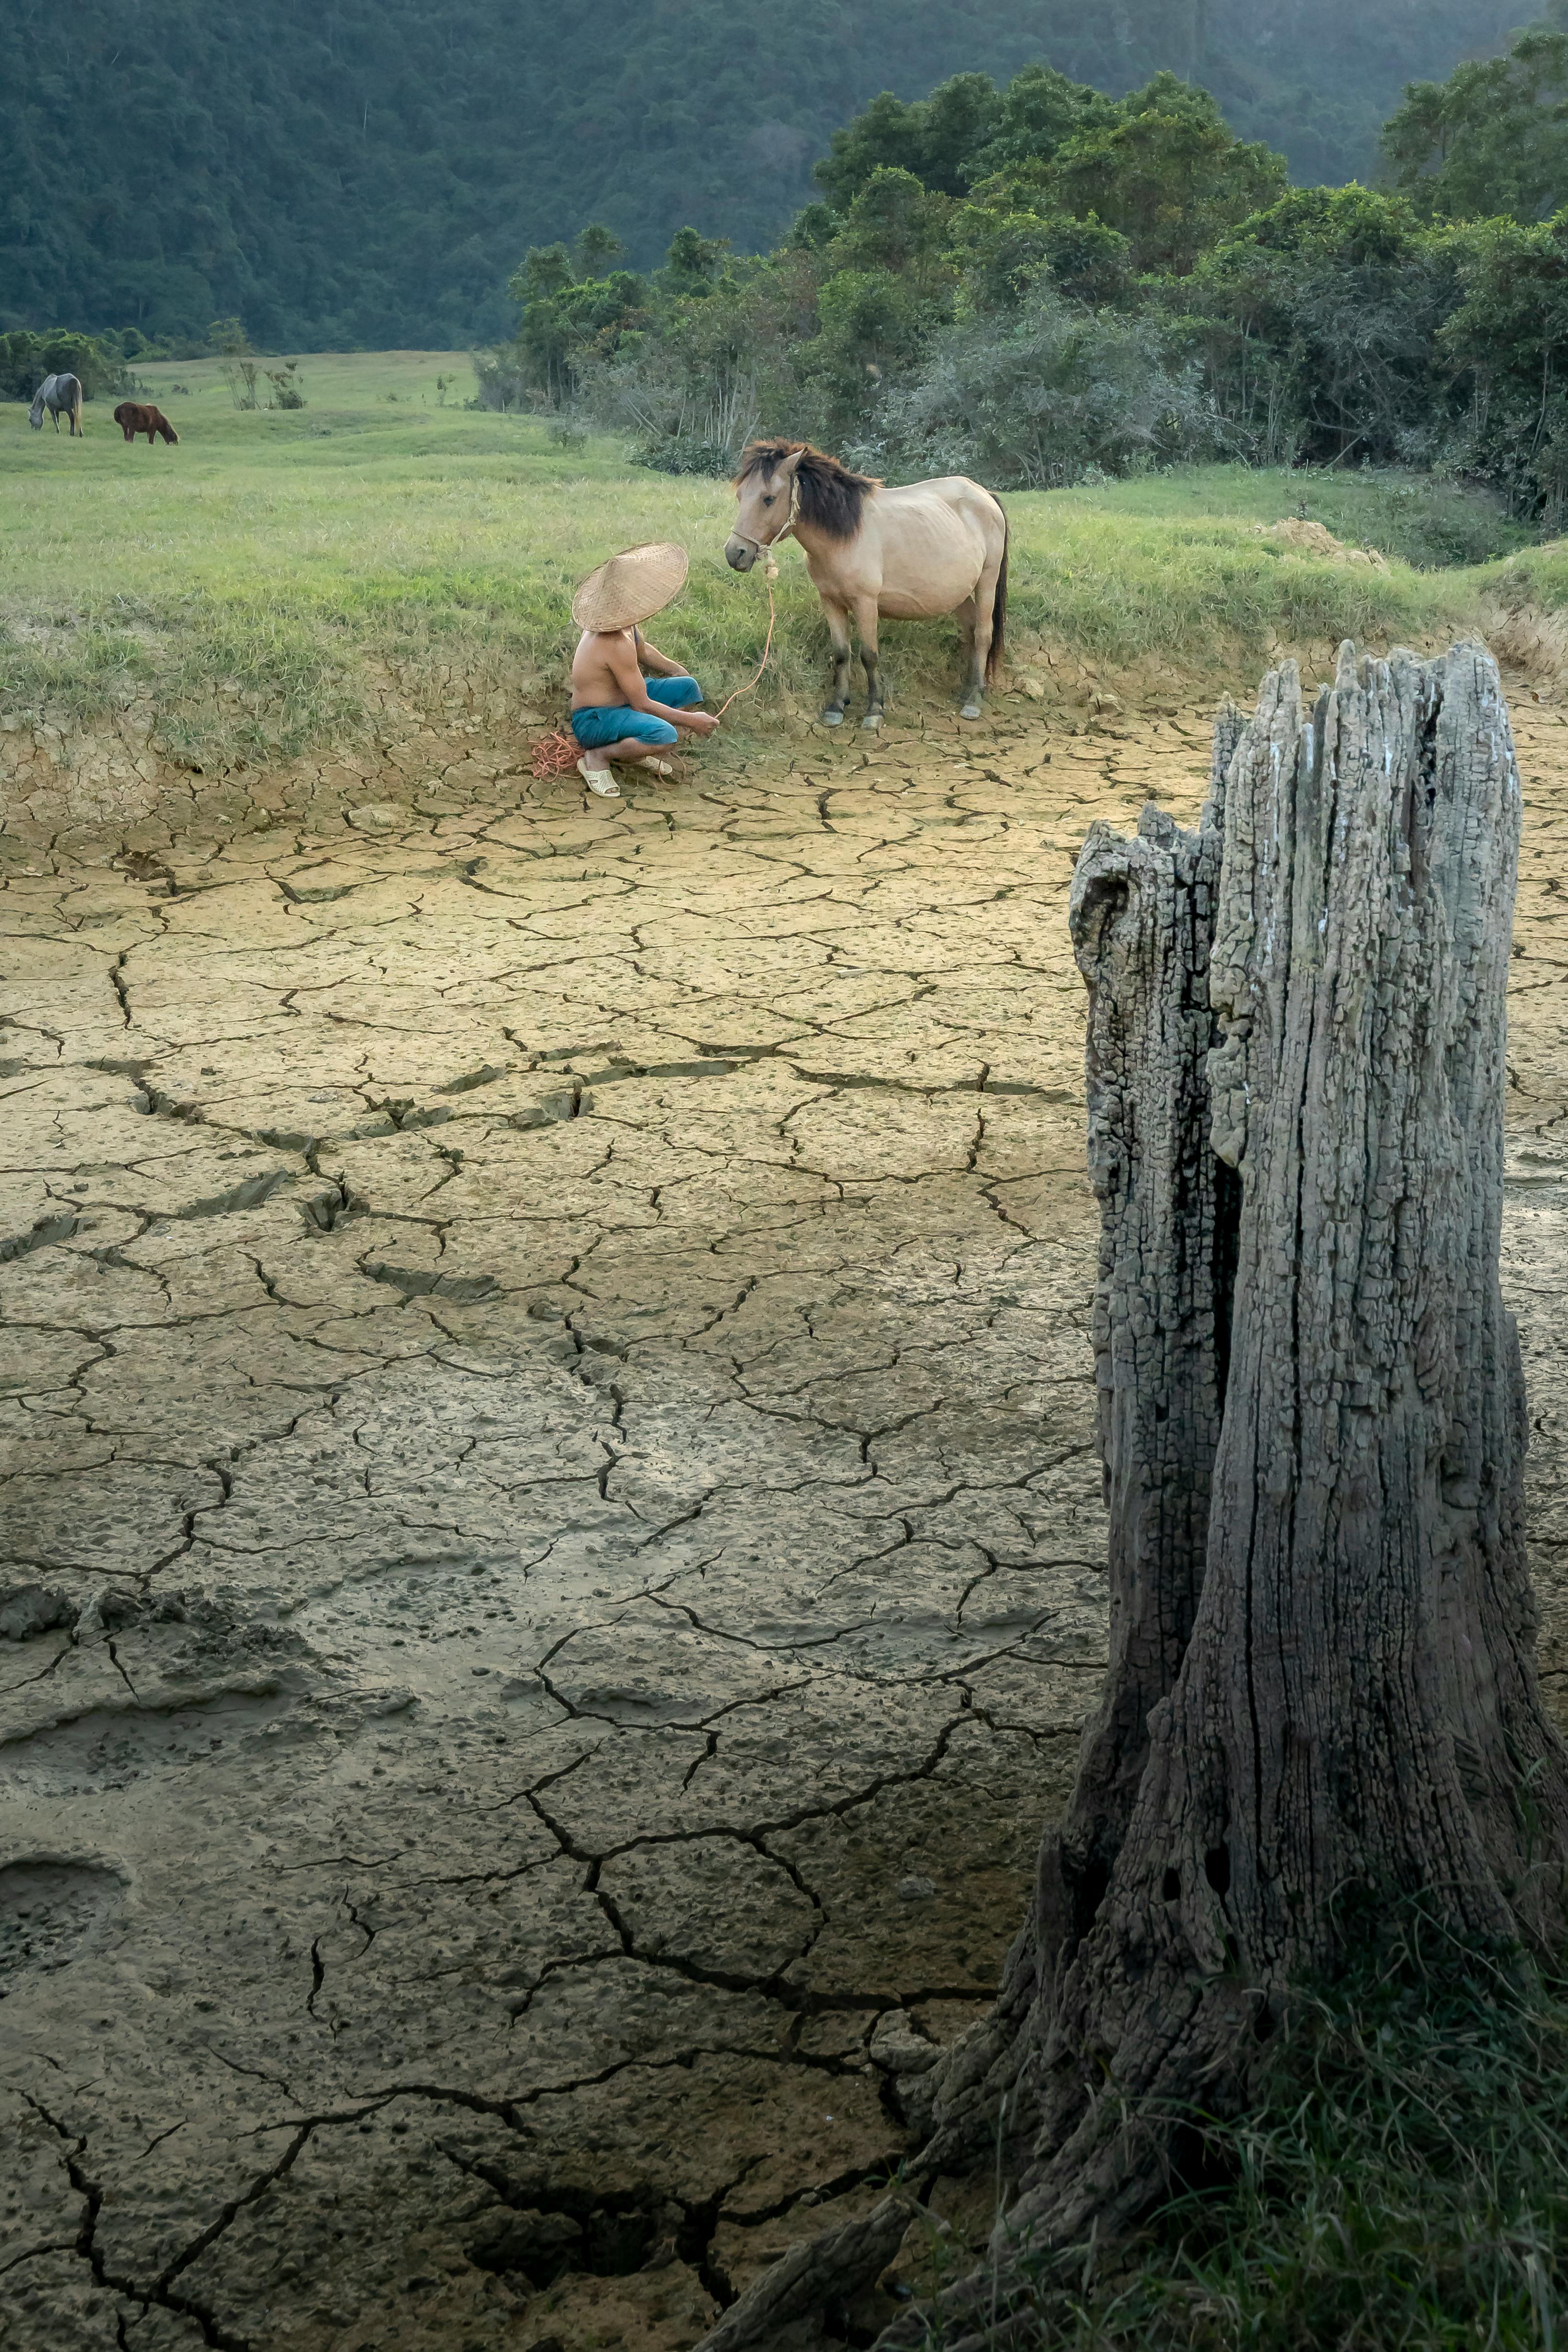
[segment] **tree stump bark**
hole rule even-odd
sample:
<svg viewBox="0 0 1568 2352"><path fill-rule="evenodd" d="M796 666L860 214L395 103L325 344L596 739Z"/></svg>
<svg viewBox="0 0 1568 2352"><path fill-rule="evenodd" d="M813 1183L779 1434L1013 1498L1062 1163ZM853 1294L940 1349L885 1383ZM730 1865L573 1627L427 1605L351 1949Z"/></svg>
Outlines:
<svg viewBox="0 0 1568 2352"><path fill-rule="evenodd" d="M1496 668L1481 648L1461 645L1442 660L1341 661L1309 712L1293 663L1268 675L1245 728L1228 708L1217 727L1214 791L1196 835L1148 809L1134 841L1092 832L1072 887L1073 944L1089 986L1090 1167L1103 1213L1095 1339L1110 1530L1112 1664L1064 1826L1045 1841L1035 1896L990 2018L930 2074L925 2173L957 2170L1003 2142L1013 2189L986 2273L942 2298L949 2352L1001 2342L986 2315L1021 2242L1042 2249L1125 2226L1160 2196L1183 2119L1238 2104L1292 1983L1324 1973L1388 1906L1413 1897L1466 1942L1560 1943L1568 1848L1568 1759L1539 1702L1521 1497L1525 1423L1518 1342L1499 1286L1506 982L1521 816L1520 782ZM927 2340L915 2313L881 2339L887 2347Z"/></svg>
<svg viewBox="0 0 1568 2352"><path fill-rule="evenodd" d="M1109 1519L1109 1670L1101 1700L1085 1727L1072 1799L1059 1832L1045 1838L1031 1910L1009 1955L996 2008L930 2087L940 2092L940 2127L929 2151L936 2164L958 2168L994 2138L1000 2101L1007 2098L1016 2143L1030 2111L1031 2020L1051 2013L1065 1969L1103 1904L1147 1761L1150 1710L1172 1691L1190 1639L1203 1579L1212 1473L1224 1398L1239 1202L1236 1175L1209 1148L1207 1063L1214 1038L1207 971L1220 881L1225 773L1241 726L1228 699L1218 720L1210 795L1196 834L1149 803L1131 841L1096 824L1077 863L1069 909L1075 955L1091 997L1086 1050L1089 1178L1103 1212L1093 1325L1100 1438Z"/></svg>
<svg viewBox="0 0 1568 2352"><path fill-rule="evenodd" d="M1127 2222L1158 2196L1181 2116L1236 2101L1292 1980L1330 1970L1364 1913L1415 1896L1466 1940L1560 1941L1568 1838L1568 1759L1539 1702L1521 1505L1525 1423L1517 1337L1499 1289L1505 1004L1521 794L1496 667L1479 648L1356 665L1351 647L1309 715L1293 664L1270 675L1225 768L1223 856L1207 987L1218 1040L1207 1064L1214 1150L1240 1175L1234 1296L1219 1438L1211 1464L1202 1585L1180 1666L1145 1714L1146 1761L1093 1919L1062 1912L1049 1845L1031 1929L1016 1944L995 2025L1006 2024L1008 2053L963 2050L939 2084L933 2153L951 2161L1005 2074L1029 2140L1005 2237L1049 2244ZM1170 1265L1208 1253L1209 1196L1192 1192L1197 1236L1155 1271L1117 1244L1126 1211L1103 1194L1112 1287L1104 1319L1164 1328ZM1150 1431L1141 1391L1107 1423L1113 1577L1132 1562ZM1079 950L1092 990L1091 1055L1129 950L1090 919L1115 851L1092 835L1075 885ZM1143 1688L1122 1656L1086 1744L1069 1822L1113 1818L1118 1775L1100 1727ZM1167 1522L1144 1570L1186 1610L1193 1576L1187 1531ZM1197 1388L1168 1411L1192 1432L1195 1479L1212 1374L1202 1346L1181 1358ZM1169 1099L1168 1013L1124 1089ZM1170 952L1166 910L1166 985L1187 989L1200 957Z"/></svg>

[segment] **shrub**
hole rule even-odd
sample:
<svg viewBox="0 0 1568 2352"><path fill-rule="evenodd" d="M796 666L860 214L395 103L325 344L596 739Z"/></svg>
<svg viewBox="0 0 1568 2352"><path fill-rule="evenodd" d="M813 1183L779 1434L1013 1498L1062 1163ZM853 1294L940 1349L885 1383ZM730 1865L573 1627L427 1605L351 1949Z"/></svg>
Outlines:
<svg viewBox="0 0 1568 2352"><path fill-rule="evenodd" d="M1051 289L1035 289L1011 318L967 324L945 331L909 383L886 395L875 420L880 451L892 467L915 472L968 472L996 487L1040 488L1216 454L1226 445L1226 431L1193 363L1173 365L1156 321L1075 307Z"/></svg>
<svg viewBox="0 0 1568 2352"><path fill-rule="evenodd" d="M503 347L493 352L476 351L470 354L476 384L476 395L466 404L471 409L513 413L533 409L532 388L516 347Z"/></svg>

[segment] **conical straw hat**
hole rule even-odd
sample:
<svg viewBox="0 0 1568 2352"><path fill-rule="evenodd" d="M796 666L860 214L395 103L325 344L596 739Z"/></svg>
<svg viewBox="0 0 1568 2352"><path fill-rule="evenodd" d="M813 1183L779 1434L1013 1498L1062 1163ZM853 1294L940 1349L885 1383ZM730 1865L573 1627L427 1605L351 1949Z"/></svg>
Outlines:
<svg viewBox="0 0 1568 2352"><path fill-rule="evenodd" d="M583 580L573 595L571 612L574 622L587 632L608 632L624 629L644 621L664 608L685 583L689 560L685 549L674 543L649 543L611 557Z"/></svg>

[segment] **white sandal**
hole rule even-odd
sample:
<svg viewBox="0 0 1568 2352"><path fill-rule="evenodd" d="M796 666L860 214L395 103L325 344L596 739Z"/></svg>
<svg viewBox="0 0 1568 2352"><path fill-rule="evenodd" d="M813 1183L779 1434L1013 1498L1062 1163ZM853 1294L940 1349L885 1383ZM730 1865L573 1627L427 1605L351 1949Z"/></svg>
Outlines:
<svg viewBox="0 0 1568 2352"><path fill-rule="evenodd" d="M621 797L620 787L612 768L597 769L591 768L586 758L579 758L577 767L589 790L602 797Z"/></svg>
<svg viewBox="0 0 1568 2352"><path fill-rule="evenodd" d="M646 759L638 763L643 772L649 774L661 781L673 781L676 772L671 762L661 759Z"/></svg>

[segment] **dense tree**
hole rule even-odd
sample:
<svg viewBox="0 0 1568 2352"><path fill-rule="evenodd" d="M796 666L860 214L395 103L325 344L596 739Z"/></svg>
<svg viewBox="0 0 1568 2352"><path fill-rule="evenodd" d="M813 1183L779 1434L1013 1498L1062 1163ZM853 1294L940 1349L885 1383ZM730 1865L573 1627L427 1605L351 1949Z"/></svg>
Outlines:
<svg viewBox="0 0 1568 2352"><path fill-rule="evenodd" d="M988 138L972 154L967 175L971 184L1018 165L1048 163L1069 139L1107 125L1115 118L1112 101L1092 88L1073 82L1050 66L1027 66L1004 90Z"/></svg>
<svg viewBox="0 0 1568 2352"><path fill-rule="evenodd" d="M1521 505L1538 506L1556 522L1568 506L1568 210L1545 223L1528 225L1500 219L1453 233L1446 242L1463 295L1446 320L1438 337L1444 357L1469 391L1453 453L1455 462L1481 478L1490 478Z"/></svg>
<svg viewBox="0 0 1568 2352"><path fill-rule="evenodd" d="M1559 391L1567 329L1568 212L1545 223L1433 221L1409 195L1350 186L1286 190L1280 159L1232 135L1210 97L1164 74L1116 101L1033 67L989 95L970 78L917 106L881 98L844 130L821 175L841 203L808 205L772 257L741 259L686 229L645 289L619 277L585 281L564 247L536 251L512 286L526 309L517 372L548 402L582 395L601 424L629 426L640 457L676 469L727 470L747 432L775 424L834 444L879 471L968 470L1003 488L1225 453L1265 462L1421 464L1492 483L1515 512L1554 524L1568 512L1568 394ZM931 121L967 126L970 152L927 143Z"/></svg>
<svg viewBox="0 0 1568 2352"><path fill-rule="evenodd" d="M906 170L933 190L950 195L963 194L973 181L1017 161L1047 156L1071 133L1111 118L1113 110L1103 95L1044 66L1027 68L1000 94L988 76L968 72L940 86L926 100L905 105L887 90L832 137L829 153L813 173L832 205L844 210L877 169Z"/></svg>
<svg viewBox="0 0 1568 2352"><path fill-rule="evenodd" d="M661 290L670 297L703 299L710 292L728 250L728 240L703 238L690 226L681 229L673 239L660 279Z"/></svg>
<svg viewBox="0 0 1568 2352"><path fill-rule="evenodd" d="M1413 84L1384 132L1383 146L1399 187L1428 215L1475 220L1504 214L1528 222L1568 205L1568 33L1542 25L1520 35L1506 57L1461 63L1446 82Z"/></svg>
<svg viewBox="0 0 1568 2352"><path fill-rule="evenodd" d="M522 310L516 345L520 380L546 406L558 407L575 393L581 366L591 358L607 358L617 351L623 337L648 324L647 289L636 274L616 269L601 276L586 274L595 263L601 266L622 251L617 240L603 227L592 224L579 236L571 251L563 244L530 249L508 288Z"/></svg>
<svg viewBox="0 0 1568 2352"><path fill-rule="evenodd" d="M118 342L69 332L37 333L14 331L0 334L0 399L31 399L39 383L49 373L68 372L78 375L87 400L130 388L127 357Z"/></svg>
<svg viewBox="0 0 1568 2352"><path fill-rule="evenodd" d="M1284 189L1284 159L1236 137L1211 95L1164 73L1115 103L1045 68L1021 72L1000 97L982 77L962 76L918 105L904 106L885 92L836 137L816 175L831 203L843 209L879 175L893 171L918 179L933 193L954 195L978 184L1012 194L1016 207L1099 221L1127 236L1136 268L1186 271L1206 244Z"/></svg>
<svg viewBox="0 0 1568 2352"><path fill-rule="evenodd" d="M1095 216L1130 238L1135 268L1185 274L1215 236L1284 190L1284 160L1260 144L1237 141L1209 93L1183 84L1166 72L1121 104L1110 119L1078 133L1055 151L1047 168L1063 209L1080 217Z"/></svg>
<svg viewBox="0 0 1568 2352"><path fill-rule="evenodd" d="M862 186L824 256L830 270L884 271L904 279L913 292L928 299L949 283L954 273L946 258L953 207L947 198L926 188L912 173L882 165Z"/></svg>
<svg viewBox="0 0 1568 2352"><path fill-rule="evenodd" d="M1190 280L1175 293L1223 408L1266 457L1335 461L1356 454L1375 461L1428 459L1437 453L1454 411L1449 375L1435 339L1458 297L1457 259L1442 242L1427 236L1406 200L1354 187L1293 191L1242 225L1202 257Z"/></svg>
<svg viewBox="0 0 1568 2352"><path fill-rule="evenodd" d="M1041 205L1040 186L1001 176L982 185L974 203L959 211L954 222L955 248L964 266L967 305L978 311L998 311L1017 304L1030 288L1048 280L1064 294L1096 306L1114 301L1127 292L1132 263L1130 239L1091 215L1084 220Z"/></svg>
<svg viewBox="0 0 1568 2352"><path fill-rule="evenodd" d="M193 0L140 0L133 33L110 0L20 0L0 14L0 326L119 328L198 339L214 314L239 315L257 345L446 343L507 331L504 280L521 251L570 236L586 215L607 223L634 269L648 270L683 223L742 252L767 247L811 194L810 164L857 107L891 84L884 147L866 158L912 171L948 195L1093 123L1097 91L1113 99L1166 68L1211 88L1233 130L1285 152L1297 178L1336 179L1372 169L1378 125L1410 75L1440 76L1508 31L1506 0L809 0L784 37L760 0L696 0L654 14L608 0L588 29L580 13L512 8L500 0L278 0L266 12L207 9ZM1322 57L1355 61L1324 76Z"/></svg>

